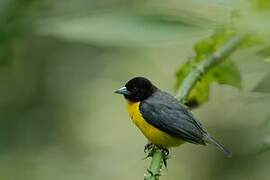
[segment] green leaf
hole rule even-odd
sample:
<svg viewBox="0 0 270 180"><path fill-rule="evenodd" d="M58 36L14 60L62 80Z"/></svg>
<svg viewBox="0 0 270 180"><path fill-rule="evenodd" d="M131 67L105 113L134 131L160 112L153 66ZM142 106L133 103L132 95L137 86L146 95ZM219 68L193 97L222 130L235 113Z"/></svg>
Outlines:
<svg viewBox="0 0 270 180"><path fill-rule="evenodd" d="M253 92L259 92L266 93L270 93L270 74L269 74L263 78L257 85L253 90Z"/></svg>
<svg viewBox="0 0 270 180"><path fill-rule="evenodd" d="M209 71L206 75L207 79L208 77L211 82L216 82L220 84L224 84L232 86L239 88L241 88L241 76L238 68L232 60L228 59L227 59L220 64Z"/></svg>
<svg viewBox="0 0 270 180"><path fill-rule="evenodd" d="M191 107L195 107L202 104L208 100L209 94L210 84L214 82L221 84L225 84L239 88L241 87L241 78L240 73L237 67L234 62L228 58L208 71L205 75L203 75L200 81L198 81L190 93L185 104ZM230 29L223 29L220 30L210 37L202 40L195 44L194 49L196 53L195 57L191 58L188 62L181 66L176 75L177 77L176 88L179 88L183 81L186 77L198 63L224 45L228 40L228 39L234 35L234 31Z"/></svg>
<svg viewBox="0 0 270 180"><path fill-rule="evenodd" d="M197 82L193 89L190 93L186 102L185 101L185 105L186 105L191 108L194 108L200 105L204 102L208 100L209 96L209 83L207 79L203 78L201 81Z"/></svg>

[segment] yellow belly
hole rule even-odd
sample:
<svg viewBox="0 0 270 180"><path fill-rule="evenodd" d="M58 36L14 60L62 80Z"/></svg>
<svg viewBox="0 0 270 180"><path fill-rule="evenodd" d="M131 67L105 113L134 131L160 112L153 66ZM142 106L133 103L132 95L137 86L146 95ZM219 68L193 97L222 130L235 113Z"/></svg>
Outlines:
<svg viewBox="0 0 270 180"><path fill-rule="evenodd" d="M139 109L140 102L135 103L129 102L128 103L128 111L130 116L132 120L141 131L148 140L154 144L160 146L168 148L169 147L177 146L185 142L180 139L175 137L174 137L158 129L145 121L142 116Z"/></svg>

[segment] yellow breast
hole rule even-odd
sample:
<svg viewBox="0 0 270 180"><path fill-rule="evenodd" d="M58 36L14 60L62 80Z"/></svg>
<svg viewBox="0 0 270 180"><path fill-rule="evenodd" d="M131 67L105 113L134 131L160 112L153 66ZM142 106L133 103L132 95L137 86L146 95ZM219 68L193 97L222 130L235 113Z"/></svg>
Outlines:
<svg viewBox="0 0 270 180"><path fill-rule="evenodd" d="M168 147L177 146L183 143L184 142L180 139L172 136L158 129L145 121L141 114L139 109L140 103L140 102L133 103L128 101L128 111L130 116L132 120L141 131L148 140L154 144L164 147Z"/></svg>

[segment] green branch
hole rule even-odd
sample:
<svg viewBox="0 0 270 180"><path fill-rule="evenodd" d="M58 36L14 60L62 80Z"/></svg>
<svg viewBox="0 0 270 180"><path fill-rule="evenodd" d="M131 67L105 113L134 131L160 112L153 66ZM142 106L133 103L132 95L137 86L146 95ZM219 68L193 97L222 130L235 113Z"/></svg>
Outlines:
<svg viewBox="0 0 270 180"><path fill-rule="evenodd" d="M247 36L247 34L240 34L233 37L227 42L222 47L212 54L208 56L197 65L188 75L184 80L180 87L178 89L176 97L183 103L188 96L192 89L195 85L197 81L199 81L202 76L207 73L209 69L221 62L238 48L245 39ZM146 175L144 179L147 180L158 180L163 163L164 158L166 158L162 150L158 149L153 152L152 156L152 160Z"/></svg>
<svg viewBox="0 0 270 180"><path fill-rule="evenodd" d="M237 35L231 38L223 47L219 49L211 55L207 57L200 63L194 69L184 80L180 87L179 86L177 94L176 96L179 100L180 102L184 102L184 101L188 96L190 92L195 85L198 80L206 73L207 73L209 69L214 66L221 62L239 47L239 46L247 36L246 34L240 34L242 35Z"/></svg>
<svg viewBox="0 0 270 180"><path fill-rule="evenodd" d="M160 175L160 173L163 163L164 156L165 156L162 150L158 149L154 150L151 163L147 172L147 174L146 174L144 179L147 180L158 180Z"/></svg>

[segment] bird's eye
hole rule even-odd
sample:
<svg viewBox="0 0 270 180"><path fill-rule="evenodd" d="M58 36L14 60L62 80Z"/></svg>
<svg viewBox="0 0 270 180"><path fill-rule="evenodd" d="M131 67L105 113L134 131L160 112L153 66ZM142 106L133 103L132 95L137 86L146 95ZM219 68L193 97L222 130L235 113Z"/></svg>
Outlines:
<svg viewBox="0 0 270 180"><path fill-rule="evenodd" d="M133 87L133 91L137 91L137 87Z"/></svg>

